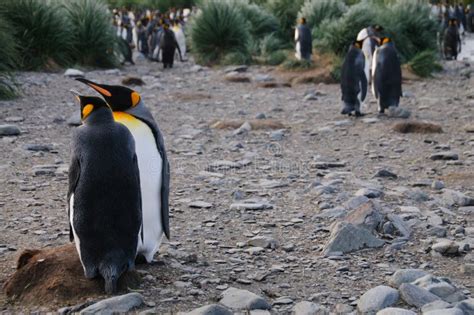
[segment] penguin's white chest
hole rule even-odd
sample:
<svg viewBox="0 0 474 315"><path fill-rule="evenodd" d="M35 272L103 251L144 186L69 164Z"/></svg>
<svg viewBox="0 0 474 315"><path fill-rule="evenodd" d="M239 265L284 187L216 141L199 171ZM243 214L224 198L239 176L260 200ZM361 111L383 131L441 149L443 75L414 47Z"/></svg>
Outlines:
<svg viewBox="0 0 474 315"><path fill-rule="evenodd" d="M145 123L126 113L118 112L114 112L114 117L116 121L125 125L132 134L134 138L140 176L140 183L142 203L143 229L143 243L140 236L137 253L144 255L147 261L151 261L161 243L163 234L161 210L161 196L162 176L163 162L158 150L155 139L151 130Z"/></svg>

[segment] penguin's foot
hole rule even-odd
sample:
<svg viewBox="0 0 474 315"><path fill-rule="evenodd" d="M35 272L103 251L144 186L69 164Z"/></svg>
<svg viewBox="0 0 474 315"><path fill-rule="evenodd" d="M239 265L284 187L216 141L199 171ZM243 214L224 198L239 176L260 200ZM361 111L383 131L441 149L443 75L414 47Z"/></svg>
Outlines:
<svg viewBox="0 0 474 315"><path fill-rule="evenodd" d="M355 117L362 117L366 115L358 111L355 112Z"/></svg>
<svg viewBox="0 0 474 315"><path fill-rule="evenodd" d="M147 262L147 261L144 255L141 254L137 254L136 258L135 259L135 264L137 265L142 264L146 264Z"/></svg>
<svg viewBox="0 0 474 315"><path fill-rule="evenodd" d="M341 111L342 116L343 115L347 115L345 114L351 115L351 111L349 109L345 108Z"/></svg>

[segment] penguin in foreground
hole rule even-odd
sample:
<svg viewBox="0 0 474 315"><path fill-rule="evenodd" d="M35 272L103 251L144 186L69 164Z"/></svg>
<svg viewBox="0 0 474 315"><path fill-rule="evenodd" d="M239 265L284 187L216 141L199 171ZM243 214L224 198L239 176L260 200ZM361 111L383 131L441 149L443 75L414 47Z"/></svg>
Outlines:
<svg viewBox="0 0 474 315"><path fill-rule="evenodd" d="M137 254L143 256L147 262L151 262L162 241L163 232L170 239L169 218L169 194L170 174L169 165L165 149L163 137L152 115L145 105L138 93L126 87L100 84L85 79L79 78L77 80L86 84L94 89L102 95L113 111L115 121L122 123L129 129L135 140L140 176L143 220L143 234L144 240L139 242Z"/></svg>
<svg viewBox="0 0 474 315"><path fill-rule="evenodd" d="M341 114L347 114L350 116L354 111L356 117L363 116L360 111L361 104L365 99L367 92L367 79L364 71L365 67L365 59L364 54L361 49L363 42L357 41L351 45L343 63L341 73L341 84L342 100L344 104L344 107Z"/></svg>
<svg viewBox="0 0 474 315"><path fill-rule="evenodd" d="M93 278L99 275L105 279L105 291L109 294L116 293L118 278L129 269L133 271L142 220L140 188L140 181L134 139L126 127L114 121L111 109L101 98L76 95L81 107L81 117L84 124L75 130L72 141L72 156L69 171L68 210L70 229L70 241L74 240L86 278Z"/></svg>
<svg viewBox="0 0 474 315"><path fill-rule="evenodd" d="M400 97L402 96L402 81L401 66L397 51L392 41L387 37L381 38L381 46L376 49L373 59L372 72L372 91L378 102L379 109L379 113L383 114L386 109L392 106L397 107L399 104Z"/></svg>

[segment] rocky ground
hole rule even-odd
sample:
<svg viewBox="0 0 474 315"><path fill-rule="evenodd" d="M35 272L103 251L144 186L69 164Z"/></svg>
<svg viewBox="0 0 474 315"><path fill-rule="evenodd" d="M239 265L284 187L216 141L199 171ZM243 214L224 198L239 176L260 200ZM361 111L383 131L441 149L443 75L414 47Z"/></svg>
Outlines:
<svg viewBox="0 0 474 315"><path fill-rule="evenodd" d="M442 134L397 133L391 126L406 119L378 116L374 100L369 95L367 115L361 119L342 117L339 86L334 84L276 85L272 89L261 83L284 78L276 68L253 66L240 74L226 73L232 69L208 69L188 63L178 64L173 70L163 71L161 65L140 61L137 65L109 71L85 71L87 79L118 85L125 76L138 76L147 84L138 88L164 134L172 169L171 210L172 240L163 246L154 264L137 266L143 281L138 291L124 298L140 311L151 309L157 313L185 312L202 306L219 302L234 310L249 308L269 309L272 314L290 314L298 302L297 314L313 314L325 310L342 314L353 312L372 313L389 306L420 312L425 304L435 301L435 308L451 307L474 294L474 257L470 250L474 244L474 65L463 61L446 63L444 72L431 79L404 82L401 106L411 112L410 120L431 122L442 127ZM17 100L0 102L0 124L12 126L0 129L6 135L0 138L0 282L4 282L15 270L16 258L23 249L49 247L68 243L66 199L70 139L74 127L69 124L79 112L69 88L92 94L86 87L61 73L20 73L18 79L24 95ZM11 302L3 293L0 297L0 311L55 311L64 306L57 301L44 301L41 306ZM468 307L474 308L472 299L461 303L453 314L471 314ZM210 128L225 125L226 120L238 121L239 129ZM273 127L281 123L279 129L256 129L271 118ZM215 314L228 314L228 308L214 305ZM247 82L229 82L228 76L243 76ZM390 309L381 314L400 314Z"/></svg>

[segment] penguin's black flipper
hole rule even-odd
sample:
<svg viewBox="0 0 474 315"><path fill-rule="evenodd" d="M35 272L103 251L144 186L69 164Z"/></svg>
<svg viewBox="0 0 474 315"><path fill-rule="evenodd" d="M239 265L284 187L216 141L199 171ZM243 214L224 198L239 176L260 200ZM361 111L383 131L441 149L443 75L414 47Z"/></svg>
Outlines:
<svg viewBox="0 0 474 315"><path fill-rule="evenodd" d="M137 193L138 193L139 197L139 210L141 215L142 221L142 225L140 231L140 236L143 244L144 238L144 233L143 228L144 226L143 221L142 202L140 188ZM138 165L137 155L135 154L133 158L133 165L134 171L136 175L136 179L138 184L138 187L142 187L140 185L140 175Z"/></svg>
<svg viewBox="0 0 474 315"><path fill-rule="evenodd" d="M127 113L131 114L145 123L146 123L151 130L154 136L158 150L162 159L163 166L162 167L162 185L160 194L161 200L162 228L168 240L170 239L169 210L169 199L170 177L170 168L165 148L164 140L159 128L150 111L146 108L141 101L138 105L128 110Z"/></svg>
<svg viewBox="0 0 474 315"><path fill-rule="evenodd" d="M74 240L72 229L70 222L70 202L71 196L74 192L78 183L80 175L80 166L79 159L74 155L73 155L69 169L69 174L68 172L69 180L69 185L67 197L68 199L68 211L69 233L69 238L71 242Z"/></svg>

